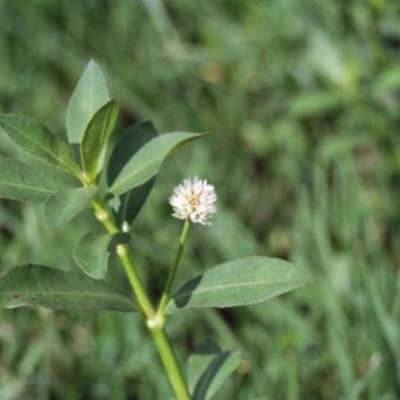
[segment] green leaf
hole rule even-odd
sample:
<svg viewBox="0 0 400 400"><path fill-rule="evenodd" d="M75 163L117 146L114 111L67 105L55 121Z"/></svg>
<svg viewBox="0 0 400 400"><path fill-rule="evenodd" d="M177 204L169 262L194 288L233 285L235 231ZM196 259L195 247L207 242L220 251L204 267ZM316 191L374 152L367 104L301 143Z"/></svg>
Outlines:
<svg viewBox="0 0 400 400"><path fill-rule="evenodd" d="M106 82L100 67L92 60L91 60L85 69L75 89L68 106L66 118L67 130L68 136L70 143L81 143L85 131L90 121L94 115L110 98Z"/></svg>
<svg viewBox="0 0 400 400"><path fill-rule="evenodd" d="M59 310L81 310L92 311L103 310L128 311L136 311L136 307L130 298L126 296L116 288L104 281L94 280L80 273L68 272L40 265L29 264L13 268L0 276L0 307L11 308L25 306L41 306Z"/></svg>
<svg viewBox="0 0 400 400"><path fill-rule="evenodd" d="M46 165L35 165L29 166L15 159L0 157L0 197L21 201L43 202L51 195L63 189L76 187L79 185L79 181L70 175L65 173L59 169Z"/></svg>
<svg viewBox="0 0 400 400"><path fill-rule="evenodd" d="M140 211L148 197L154 185L155 181L155 176L152 179L141 185L129 191L121 196L121 203L115 216L116 221L121 228L124 221L130 225L133 223Z"/></svg>
<svg viewBox="0 0 400 400"><path fill-rule="evenodd" d="M64 190L55 193L48 198L44 205L44 215L45 221L49 228L56 228L60 227L68 222L73 218L87 206L92 198L96 195L97 187L81 187L77 188Z"/></svg>
<svg viewBox="0 0 400 400"><path fill-rule="evenodd" d="M194 279L188 282L176 293L167 305L166 313L171 313L191 307L231 307L251 304L261 302L291 290L305 283L309 278L305 272L287 261L271 258L254 256L246 258L228 262L211 269Z"/></svg>
<svg viewBox="0 0 400 400"><path fill-rule="evenodd" d="M90 181L94 181L101 166L101 162L104 158L105 149L110 135L115 126L118 114L118 105L112 100L110 100L96 112L86 128L83 139L81 149L82 162L84 170Z"/></svg>
<svg viewBox="0 0 400 400"><path fill-rule="evenodd" d="M59 138L54 135L50 130L36 121L30 118L22 116L10 114L2 114L0 117L0 127L7 135L22 151L35 158L40 160L62 168L74 174L79 174L79 169L75 161L72 149L69 145Z"/></svg>
<svg viewBox="0 0 400 400"><path fill-rule="evenodd" d="M163 161L169 153L181 146L205 134L197 134L182 132L169 133L156 137L143 146L129 161L122 170L109 190L112 195L117 196L121 195L129 190L139 186L151 179L158 171Z"/></svg>
<svg viewBox="0 0 400 400"><path fill-rule="evenodd" d="M109 187L113 183L118 175L134 154L148 142L159 135L151 121L146 121L137 124L127 130L115 146L110 157L107 172L107 176ZM147 182L129 191L121 196L119 205L117 209L116 218L117 222L120 226L126 221L129 225L133 222L146 200L151 191L155 181L154 177Z"/></svg>
<svg viewBox="0 0 400 400"><path fill-rule="evenodd" d="M130 241L130 236L128 233L106 234L90 233L83 236L76 246L73 253L74 260L87 275L95 279L100 279L104 277L107 271L108 260L110 253L118 244L126 243Z"/></svg>
<svg viewBox="0 0 400 400"><path fill-rule="evenodd" d="M233 351L224 351L214 342L210 340L205 340L195 351L189 358L188 367L188 378L189 390L194 400L208 400L212 398L230 375L236 370L240 363L241 359L241 354L239 350Z"/></svg>

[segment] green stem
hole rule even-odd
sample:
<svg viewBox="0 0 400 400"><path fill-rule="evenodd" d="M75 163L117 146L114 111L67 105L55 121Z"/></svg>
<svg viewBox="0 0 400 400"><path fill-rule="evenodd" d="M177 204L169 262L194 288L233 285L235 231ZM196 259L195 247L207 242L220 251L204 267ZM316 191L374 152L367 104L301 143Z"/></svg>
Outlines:
<svg viewBox="0 0 400 400"><path fill-rule="evenodd" d="M159 354L167 374L172 387L175 393L177 400L190 400L190 395L187 388L186 383L169 339L164 329L165 318L157 314L146 292L135 265L132 258L128 245L124 244L117 245L117 254L121 262L128 277L130 283L137 298L144 317L146 318L148 327L151 332ZM108 211L98 198L92 199L92 206L95 212L96 217L104 226L109 233L118 233L119 230Z"/></svg>
<svg viewBox="0 0 400 400"><path fill-rule="evenodd" d="M147 318L153 318L155 314L155 311L147 295L131 256L129 248L126 244L121 244L117 246L117 253L121 261L129 280L138 300L140 306ZM92 203L97 219L102 223L109 233L117 233L120 231L110 216L108 211L102 204L99 199L95 198Z"/></svg>
<svg viewBox="0 0 400 400"><path fill-rule="evenodd" d="M173 267L170 272L167 281L157 312L158 315L163 315L168 302L171 297L171 291L175 276L182 256L183 250L187 241L190 227L190 220L186 219L180 236L179 245L177 253Z"/></svg>
<svg viewBox="0 0 400 400"><path fill-rule="evenodd" d="M177 400L190 400L191 398L189 393L178 362L174 353L169 339L163 327L156 327L158 328L151 329L152 335L157 348L170 381L175 393Z"/></svg>

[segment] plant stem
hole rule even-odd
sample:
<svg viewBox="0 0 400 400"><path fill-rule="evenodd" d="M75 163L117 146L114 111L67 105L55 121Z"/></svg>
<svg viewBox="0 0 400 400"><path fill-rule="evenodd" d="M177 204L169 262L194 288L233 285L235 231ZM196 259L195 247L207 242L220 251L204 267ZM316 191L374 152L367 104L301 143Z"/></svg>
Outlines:
<svg viewBox="0 0 400 400"><path fill-rule="evenodd" d="M151 330L153 338L172 386L176 396L177 400L190 400L191 398L189 393L178 362L169 339L163 327L152 329Z"/></svg>
<svg viewBox="0 0 400 400"><path fill-rule="evenodd" d="M155 314L155 310L145 290L131 256L129 248L126 244L121 244L117 246L117 253L121 261L129 280L138 300L140 307L148 319L149 318L153 318ZM94 198L92 203L97 219L102 223L109 233L117 233L120 231L112 219L108 211L102 204L99 199Z"/></svg>
<svg viewBox="0 0 400 400"><path fill-rule="evenodd" d="M132 258L129 246L125 244L121 244L117 246L117 254L123 266L133 290L136 296L142 312L147 321L147 325L151 333L161 359L169 379L171 385L175 393L177 400L190 400L190 395L184 378L170 341L164 329L165 319L163 315L160 317L156 312L147 294ZM117 233L120 231L116 225L107 209L98 198L92 199L92 206L95 212L96 217L104 226L109 233ZM180 256L176 263L179 263Z"/></svg>
<svg viewBox="0 0 400 400"><path fill-rule="evenodd" d="M163 315L166 306L171 297L171 291L174 280L181 258L185 245L187 241L190 227L190 220L186 219L180 236L179 245L177 253L173 267L171 270L167 280L166 286L162 295L158 309L157 314Z"/></svg>

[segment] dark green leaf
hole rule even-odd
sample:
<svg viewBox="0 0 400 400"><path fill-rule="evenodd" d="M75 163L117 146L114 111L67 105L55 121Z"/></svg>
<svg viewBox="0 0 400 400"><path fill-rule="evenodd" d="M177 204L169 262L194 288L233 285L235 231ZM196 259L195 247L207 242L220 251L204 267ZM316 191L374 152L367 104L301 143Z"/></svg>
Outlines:
<svg viewBox="0 0 400 400"><path fill-rule="evenodd" d="M59 310L86 310L90 311L103 310L128 311L135 311L136 307L131 300L116 288L104 281L95 280L79 273L68 272L39 265L30 264L11 269L0 277L0 307L11 308L25 306L41 306Z"/></svg>
<svg viewBox="0 0 400 400"><path fill-rule="evenodd" d="M44 206L44 218L49 228L57 228L67 223L86 207L89 203L91 199L95 196L97 188L95 187L81 187L77 188L64 190L55 193L48 198Z"/></svg>
<svg viewBox="0 0 400 400"><path fill-rule="evenodd" d="M27 201L40 202L44 201L51 195L63 189L76 187L79 185L79 181L70 175L60 170L49 165L35 165L29 166L17 160L10 158L6 158L0 157L0 197L21 201Z"/></svg>
<svg viewBox="0 0 400 400"><path fill-rule="evenodd" d="M118 113L118 106L112 99L98 110L90 121L85 131L81 148L81 154L83 167L86 174L90 181L94 181L98 172L102 167L101 163L104 158L105 149L110 135L115 126Z"/></svg>
<svg viewBox="0 0 400 400"><path fill-rule="evenodd" d="M188 378L189 390L194 400L207 400L211 399L226 380L237 368L241 359L241 355L239 350L233 351L224 351L214 342L206 339L195 351L189 358L188 369Z"/></svg>
<svg viewBox="0 0 400 400"><path fill-rule="evenodd" d="M107 172L108 184L111 185L118 175L134 154L150 140L158 136L157 132L153 125L150 121L145 121L137 124L127 130L121 138L114 148L109 161ZM119 225L126 221L129 225L133 222L146 200L155 182L155 177L147 182L129 191L121 196L119 206L116 215L116 219Z"/></svg>
<svg viewBox="0 0 400 400"><path fill-rule="evenodd" d="M125 222L131 225L140 211L148 197L154 185L155 181L155 176L152 179L141 185L129 191L121 196L121 203L116 214L115 218L120 227Z"/></svg>
<svg viewBox="0 0 400 400"><path fill-rule="evenodd" d="M151 121L145 121L134 125L125 131L115 146L110 157L107 170L107 176L108 184L111 185L115 180L124 167L132 157L141 148L148 142L159 135Z"/></svg>
<svg viewBox="0 0 400 400"><path fill-rule="evenodd" d="M119 244L126 243L130 240L130 236L128 233L108 234L89 233L82 237L76 246L74 250L73 256L76 262L86 274L95 279L100 279L104 277L107 271L108 259L111 251Z"/></svg>
<svg viewBox="0 0 400 400"><path fill-rule="evenodd" d="M133 188L141 185L151 179L158 171L163 161L168 154L179 147L203 135L183 132L175 132L159 136L153 139L143 146L129 161L122 170L109 190L109 192L115 196L118 196Z"/></svg>
<svg viewBox="0 0 400 400"><path fill-rule="evenodd" d="M231 307L251 304L261 302L291 290L305 283L309 278L305 272L287 261L271 258L255 256L228 262L220 265L207 271L203 274L185 284L173 297L166 308L167 314L191 307Z"/></svg>
<svg viewBox="0 0 400 400"><path fill-rule="evenodd" d="M0 116L0 127L14 143L26 153L38 159L62 168L74 174L79 174L79 169L75 161L72 149L69 145L57 137L43 125L30 118L22 116L9 114L4 114Z"/></svg>
<svg viewBox="0 0 400 400"><path fill-rule="evenodd" d="M81 143L85 131L90 121L94 115L110 98L106 82L102 72L98 65L92 59L84 71L78 83L70 100L68 107L66 119L67 129L68 136L70 143Z"/></svg>

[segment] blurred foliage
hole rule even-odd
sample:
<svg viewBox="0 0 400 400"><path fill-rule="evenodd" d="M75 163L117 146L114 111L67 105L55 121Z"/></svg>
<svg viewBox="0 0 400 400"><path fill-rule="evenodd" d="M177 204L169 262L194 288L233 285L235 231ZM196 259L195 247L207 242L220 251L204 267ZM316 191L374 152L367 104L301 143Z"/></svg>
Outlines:
<svg viewBox="0 0 400 400"><path fill-rule="evenodd" d="M399 215L400 149L400 3L395 0L339 0L219 1L105 0L58 1L44 0L0 0L0 111L33 116L64 136L65 105L87 60L94 57L106 72L115 99L122 105L121 129L143 118L153 120L159 131L214 131L214 135L181 151L168 161L132 231L140 269L154 295L159 294L174 253L180 225L169 218L167 199L174 185L184 177L198 174L216 185L219 198L219 212L212 227L193 229L189 252L185 255L182 281L224 260L255 254L284 257L310 270L315 282L266 304L230 310L186 313L171 320L167 327L182 359L208 334L227 348L241 347L245 353L244 365L220 392L218 399L374 399L393 400L400 397L400 219ZM0 312L0 399L166 399L170 391L145 330L137 318L118 314L69 314L30 309ZM97 227L89 215L83 223L76 219L61 231L47 231L36 207L2 200L0 204L0 253L2 270L27 261L40 262L66 269L75 269L70 253L79 231L87 230L87 222ZM115 265L108 277L123 286L124 277ZM0 147L3 154L17 151L1 136Z"/></svg>

